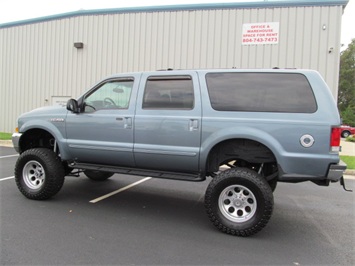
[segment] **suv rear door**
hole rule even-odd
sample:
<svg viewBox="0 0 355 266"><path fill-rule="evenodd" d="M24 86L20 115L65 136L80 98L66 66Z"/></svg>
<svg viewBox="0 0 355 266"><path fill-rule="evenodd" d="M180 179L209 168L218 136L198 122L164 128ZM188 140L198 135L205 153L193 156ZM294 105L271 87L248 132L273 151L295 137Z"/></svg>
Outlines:
<svg viewBox="0 0 355 266"><path fill-rule="evenodd" d="M201 106L199 84L198 78L195 71L170 71L159 73L160 72L144 73L142 76L138 97L134 124L135 132L134 156L137 167L147 169L157 169L165 171L193 172L197 172L199 167L199 157L201 134Z"/></svg>

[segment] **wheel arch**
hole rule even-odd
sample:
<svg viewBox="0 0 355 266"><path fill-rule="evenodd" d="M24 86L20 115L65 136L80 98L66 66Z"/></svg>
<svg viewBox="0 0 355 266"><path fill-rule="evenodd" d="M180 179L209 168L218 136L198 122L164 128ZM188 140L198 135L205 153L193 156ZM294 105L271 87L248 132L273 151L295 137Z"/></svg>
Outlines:
<svg viewBox="0 0 355 266"><path fill-rule="evenodd" d="M43 123L43 120L37 121L33 121L31 120L29 124L25 124L19 129L22 134L19 141L19 145L20 153L32 148L38 148L42 147L52 149L54 149L54 144L56 143L58 151L59 153L59 150L62 156L65 152L64 139L62 134L59 129L52 124L48 122Z"/></svg>
<svg viewBox="0 0 355 266"><path fill-rule="evenodd" d="M243 127L243 133L240 128L233 128L223 132L222 130L215 133L208 137L203 143L201 147L201 154L200 161L202 168L206 173L213 169L219 163L228 158L221 157L221 149L227 149L230 151L236 148L237 146L242 145L246 146L251 145L254 147L254 151L248 154L251 155L256 152L261 151L264 153L264 158L268 153L276 163L279 162L279 154L282 154L283 149L279 142L269 134L263 131L253 128L247 128ZM246 155L248 152L239 148L240 156Z"/></svg>

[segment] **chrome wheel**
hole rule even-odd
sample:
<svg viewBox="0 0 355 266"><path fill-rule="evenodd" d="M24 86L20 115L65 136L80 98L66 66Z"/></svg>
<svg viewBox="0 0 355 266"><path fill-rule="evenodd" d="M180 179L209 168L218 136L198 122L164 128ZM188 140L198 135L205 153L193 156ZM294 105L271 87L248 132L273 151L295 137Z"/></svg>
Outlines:
<svg viewBox="0 0 355 266"><path fill-rule="evenodd" d="M255 197L253 193L247 188L243 186L239 185L231 185L224 189L221 193L219 197L218 204L220 210L224 217L233 222L240 223L245 222L249 220L253 217L256 212L257 208L257 202Z"/></svg>
<svg viewBox="0 0 355 266"><path fill-rule="evenodd" d="M23 172L22 173L23 179L27 187L34 190L41 188L45 180L45 172L43 167L39 162L32 160L28 162L27 162L23 168Z"/></svg>
<svg viewBox="0 0 355 266"><path fill-rule="evenodd" d="M34 148L24 151L19 157L15 166L15 179L17 187L24 196L30 199L37 200L45 200L57 194L63 186L65 173L64 164L54 151L46 148Z"/></svg>
<svg viewBox="0 0 355 266"><path fill-rule="evenodd" d="M205 198L205 205L207 213L213 225L223 232L229 234L243 237L252 235L258 232L265 227L271 217L273 206L273 194L269 185L265 179L254 171L246 168L236 167L221 172L214 178L211 181L207 188Z"/></svg>

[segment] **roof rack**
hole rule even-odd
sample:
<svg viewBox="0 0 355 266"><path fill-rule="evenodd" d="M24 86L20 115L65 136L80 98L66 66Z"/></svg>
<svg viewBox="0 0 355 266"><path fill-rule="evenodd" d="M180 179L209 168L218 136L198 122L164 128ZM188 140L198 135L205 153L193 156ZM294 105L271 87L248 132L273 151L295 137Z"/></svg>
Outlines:
<svg viewBox="0 0 355 266"><path fill-rule="evenodd" d="M160 69L156 71L172 71L175 69L171 68L166 68L168 69Z"/></svg>

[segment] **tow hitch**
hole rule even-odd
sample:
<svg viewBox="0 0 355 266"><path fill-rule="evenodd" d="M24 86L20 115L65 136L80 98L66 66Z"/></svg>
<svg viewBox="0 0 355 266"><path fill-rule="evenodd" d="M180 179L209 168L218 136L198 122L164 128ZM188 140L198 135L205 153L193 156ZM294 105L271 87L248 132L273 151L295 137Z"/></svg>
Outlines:
<svg viewBox="0 0 355 266"><path fill-rule="evenodd" d="M353 190L347 189L346 189L345 185L345 181L343 175L340 180L340 183L343 187L345 191L349 192L353 192Z"/></svg>

